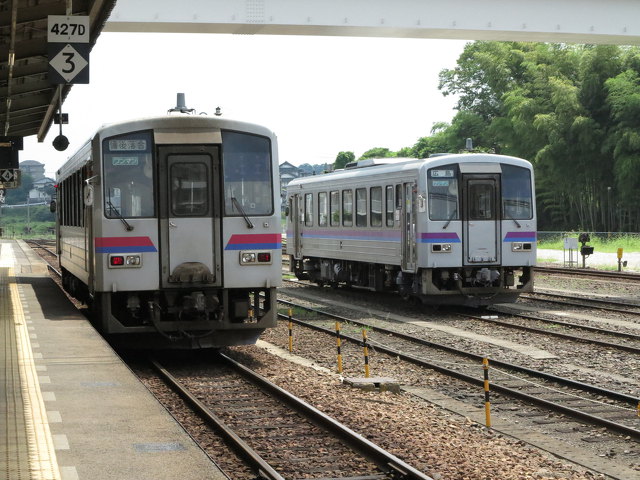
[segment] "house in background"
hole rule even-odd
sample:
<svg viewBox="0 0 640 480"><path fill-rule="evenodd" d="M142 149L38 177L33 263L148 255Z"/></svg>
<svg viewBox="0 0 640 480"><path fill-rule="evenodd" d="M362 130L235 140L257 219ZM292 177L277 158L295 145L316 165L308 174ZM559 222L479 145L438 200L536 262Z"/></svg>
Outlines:
<svg viewBox="0 0 640 480"><path fill-rule="evenodd" d="M280 163L279 168L281 187L284 189L291 180L299 177L301 172L299 168L293 165L288 162L285 162L281 164Z"/></svg>
<svg viewBox="0 0 640 480"><path fill-rule="evenodd" d="M22 172L23 175L26 174L32 178L34 182L41 179L45 177L45 164L41 163L34 160L27 160L19 163L19 168Z"/></svg>
<svg viewBox="0 0 640 480"><path fill-rule="evenodd" d="M33 183L33 188L29 192L29 198L30 202L50 202L54 191L55 180L47 177L43 177Z"/></svg>
<svg viewBox="0 0 640 480"><path fill-rule="evenodd" d="M33 186L29 193L28 198L30 203L50 202L53 191L53 187L55 184L55 180L45 177L45 166L44 164L34 160L27 160L19 163L19 167L23 175L29 175L33 181Z"/></svg>

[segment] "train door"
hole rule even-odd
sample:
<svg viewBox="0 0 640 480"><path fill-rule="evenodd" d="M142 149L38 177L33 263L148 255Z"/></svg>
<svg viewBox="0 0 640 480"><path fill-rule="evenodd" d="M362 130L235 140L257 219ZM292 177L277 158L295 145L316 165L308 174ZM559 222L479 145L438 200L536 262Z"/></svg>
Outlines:
<svg viewBox="0 0 640 480"><path fill-rule="evenodd" d="M414 182L410 183L404 183L402 188L403 194L403 201L401 214L402 222L402 267L403 271L411 272L415 272L416 266L416 217L415 213L416 197L416 190Z"/></svg>
<svg viewBox="0 0 640 480"><path fill-rule="evenodd" d="M289 199L289 210L292 238L287 238L287 242L291 242L291 247L287 249L289 252L293 251L294 259L300 259L302 255L301 248L300 228L302 219L302 203L299 194L293 194Z"/></svg>
<svg viewBox="0 0 640 480"><path fill-rule="evenodd" d="M500 201L500 174L463 173L462 177L463 193L464 265L485 264L494 264L500 262Z"/></svg>
<svg viewBox="0 0 640 480"><path fill-rule="evenodd" d="M215 187L220 185L219 171L220 159L218 148L214 146L164 145L158 147L160 207L160 235L163 246L161 261L161 280L164 287L178 286L182 283L192 283L220 284L220 279L215 277L218 270L220 249L216 242L219 237L219 189Z"/></svg>

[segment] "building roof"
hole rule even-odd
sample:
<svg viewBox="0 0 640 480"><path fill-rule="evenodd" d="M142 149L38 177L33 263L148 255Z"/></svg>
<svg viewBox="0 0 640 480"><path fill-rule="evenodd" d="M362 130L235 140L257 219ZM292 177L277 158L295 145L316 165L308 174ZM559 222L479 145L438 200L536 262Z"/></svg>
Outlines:
<svg viewBox="0 0 640 480"><path fill-rule="evenodd" d="M278 166L281 168L285 167L286 168L293 168L297 169L298 167L295 166L290 163L285 161Z"/></svg>
<svg viewBox="0 0 640 480"><path fill-rule="evenodd" d="M47 177L44 177L40 179L33 182L34 186L36 184L54 184L56 183L55 180Z"/></svg>

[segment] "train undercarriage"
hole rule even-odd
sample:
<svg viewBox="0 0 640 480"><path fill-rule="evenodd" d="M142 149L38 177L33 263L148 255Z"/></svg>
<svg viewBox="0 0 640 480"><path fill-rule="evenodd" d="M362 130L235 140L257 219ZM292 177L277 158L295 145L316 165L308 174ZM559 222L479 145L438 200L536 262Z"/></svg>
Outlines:
<svg viewBox="0 0 640 480"><path fill-rule="evenodd" d="M275 288L219 289L205 288L169 289L154 291L98 292L90 293L86 285L67 271L63 270L63 288L73 296L89 306L92 322L97 329L119 345L140 348L219 348L230 345L253 344L265 329L276 325L277 315L275 302L276 296Z"/></svg>
<svg viewBox="0 0 640 480"><path fill-rule="evenodd" d="M305 258L297 261L291 256L290 268L297 278L311 281L321 285L329 285L336 287L341 285L381 292L396 292L406 299L416 299L427 305L460 305L480 307L498 303L515 301L522 292L533 292L533 267L529 266L516 267L484 266L445 268L423 268L414 273L403 271L398 265L378 264L344 260L317 258Z"/></svg>

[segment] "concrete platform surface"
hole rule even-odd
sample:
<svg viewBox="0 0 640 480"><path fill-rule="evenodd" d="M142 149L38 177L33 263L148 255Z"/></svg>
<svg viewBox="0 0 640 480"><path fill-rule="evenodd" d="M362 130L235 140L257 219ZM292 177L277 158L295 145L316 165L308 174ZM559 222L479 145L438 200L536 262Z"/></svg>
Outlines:
<svg viewBox="0 0 640 480"><path fill-rule="evenodd" d="M223 479L227 478L138 380L111 348L76 309L50 278L42 261L22 241L0 240L0 332L3 336L0 352L0 385L7 394L0 397L0 479L106 480Z"/></svg>

